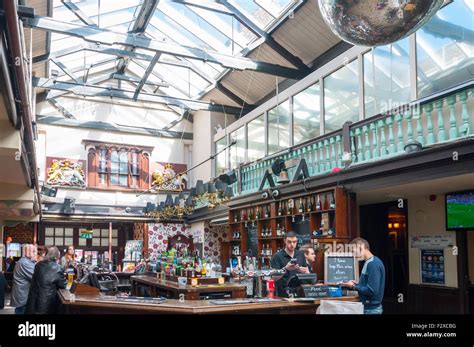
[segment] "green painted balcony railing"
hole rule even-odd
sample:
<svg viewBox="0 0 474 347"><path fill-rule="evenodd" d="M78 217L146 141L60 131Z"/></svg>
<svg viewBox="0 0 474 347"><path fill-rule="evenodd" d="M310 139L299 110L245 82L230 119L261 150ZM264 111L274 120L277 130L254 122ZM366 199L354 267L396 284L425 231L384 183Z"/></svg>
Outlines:
<svg viewBox="0 0 474 347"><path fill-rule="evenodd" d="M411 141L419 141L424 147L452 141L474 135L474 80L429 97L415 101L406 107L378 115L349 125L348 138L344 138L342 129L338 131L322 136L302 145L296 146L278 154L264 158L252 163L239 166L239 181L233 185L235 195L245 194L257 191L266 170L271 168L273 161L278 158L285 160L295 158L305 158L308 165L310 175L315 176L327 173L337 167L343 168L342 158L344 143L349 144L352 160L351 166L383 159L405 153L404 146ZM291 179L296 168L289 168L289 174Z"/></svg>

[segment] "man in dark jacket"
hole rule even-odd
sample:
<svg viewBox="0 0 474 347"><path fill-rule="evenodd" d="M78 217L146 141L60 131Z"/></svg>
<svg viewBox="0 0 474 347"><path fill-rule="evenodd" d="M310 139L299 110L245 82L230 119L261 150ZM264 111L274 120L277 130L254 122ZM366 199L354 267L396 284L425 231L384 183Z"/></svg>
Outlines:
<svg viewBox="0 0 474 347"><path fill-rule="evenodd" d="M13 274L13 283L11 297L11 306L15 307L15 314L24 314L25 307L36 262L36 248L33 244L28 244L23 247L24 256L19 260L15 266Z"/></svg>
<svg viewBox="0 0 474 347"><path fill-rule="evenodd" d="M0 271L0 309L4 309L5 301L5 290L7 286L7 281L2 271Z"/></svg>
<svg viewBox="0 0 474 347"><path fill-rule="evenodd" d="M36 265L26 306L26 314L53 314L58 313L59 303L57 294L57 290L66 287L66 280L62 268L58 263L60 259L60 253L57 247L50 247L44 260L40 262Z"/></svg>

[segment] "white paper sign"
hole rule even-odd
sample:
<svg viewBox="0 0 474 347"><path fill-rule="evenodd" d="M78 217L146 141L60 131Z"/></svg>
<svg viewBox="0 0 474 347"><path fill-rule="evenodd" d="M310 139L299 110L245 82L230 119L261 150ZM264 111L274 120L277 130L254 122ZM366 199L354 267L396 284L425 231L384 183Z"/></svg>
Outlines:
<svg viewBox="0 0 474 347"><path fill-rule="evenodd" d="M321 300L319 313L322 314L363 314L364 312L363 304L360 302L354 302L335 300Z"/></svg>
<svg viewBox="0 0 474 347"><path fill-rule="evenodd" d="M446 234L442 235L431 235L411 236L411 248L437 249L442 248L451 247L455 245L455 239L453 234Z"/></svg>

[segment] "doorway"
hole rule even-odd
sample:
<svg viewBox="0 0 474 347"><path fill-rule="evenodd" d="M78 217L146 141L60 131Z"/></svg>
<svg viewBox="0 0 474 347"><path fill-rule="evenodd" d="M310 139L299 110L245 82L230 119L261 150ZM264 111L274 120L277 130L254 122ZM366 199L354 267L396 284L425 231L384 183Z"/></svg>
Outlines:
<svg viewBox="0 0 474 347"><path fill-rule="evenodd" d="M383 203L360 206L360 235L369 242L370 248L373 254L380 258L385 265L386 277L384 299L383 303L384 309L384 313L407 313L408 265L408 231L407 201L403 201L403 204L399 204L398 200L393 202Z"/></svg>

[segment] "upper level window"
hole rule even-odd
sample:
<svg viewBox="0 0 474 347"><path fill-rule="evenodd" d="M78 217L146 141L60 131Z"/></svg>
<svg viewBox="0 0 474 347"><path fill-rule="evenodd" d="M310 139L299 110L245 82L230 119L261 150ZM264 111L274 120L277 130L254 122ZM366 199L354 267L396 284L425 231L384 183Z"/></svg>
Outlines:
<svg viewBox="0 0 474 347"><path fill-rule="evenodd" d="M358 62L355 60L341 68L324 78L324 109L325 133L327 133L341 129L343 125L346 121L355 122L359 120L359 99L358 76Z"/></svg>
<svg viewBox="0 0 474 347"><path fill-rule="evenodd" d="M416 34L417 83L418 97L424 97L463 82L474 78L474 51L473 28L474 8L473 1L453 1L437 12Z"/></svg>
<svg viewBox="0 0 474 347"><path fill-rule="evenodd" d="M88 177L88 185L94 187L116 189L148 189L149 183L149 163L148 152L151 152L152 148L110 144L106 144L92 141L82 141L93 145L89 150Z"/></svg>

